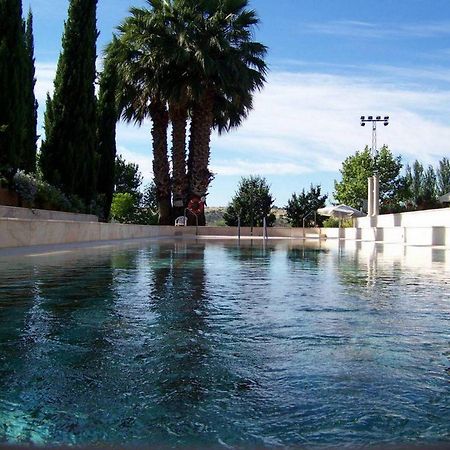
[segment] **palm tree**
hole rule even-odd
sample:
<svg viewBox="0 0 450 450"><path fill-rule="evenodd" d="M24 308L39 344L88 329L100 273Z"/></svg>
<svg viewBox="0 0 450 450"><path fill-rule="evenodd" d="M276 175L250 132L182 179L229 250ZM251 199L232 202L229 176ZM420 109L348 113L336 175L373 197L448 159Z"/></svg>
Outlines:
<svg viewBox="0 0 450 450"><path fill-rule="evenodd" d="M247 9L248 0L146 0L151 8L133 8L130 15L119 28L119 37L109 47L107 54L115 54L116 62L121 80L120 89L122 116L125 120L141 124L145 117L151 117L153 124L152 128L155 184L157 188L160 213L160 223L170 223L171 191L173 198L173 215L180 215L193 196L204 197L207 193L208 187L213 176L209 170L210 140L212 129L216 128L222 132L240 124L252 107L252 98L254 91L262 87L265 80L266 68L263 58L267 47L252 41L251 30L258 22L255 12ZM167 153L167 132L169 119L172 123L172 180L169 174L169 163ZM189 117L190 121L189 155L186 162L186 130ZM199 222L204 225L204 215Z"/></svg>
<svg viewBox="0 0 450 450"><path fill-rule="evenodd" d="M169 169L167 135L169 116L161 80L166 69L166 61L161 58L157 50L163 41L164 31L164 24L156 6L164 9L164 2L153 0L151 4L155 4L155 12L135 7L130 10L131 15L118 28L119 34L106 49L106 57L114 60L119 74L118 101L122 118L126 121L141 125L146 118L150 117L152 121L153 163L154 179L159 212L159 224L172 224L171 207L171 183Z"/></svg>
<svg viewBox="0 0 450 450"><path fill-rule="evenodd" d="M259 21L254 11L247 9L249 0L185 0L195 13L195 19L186 24L189 45L191 78L197 82L191 87L193 100L191 112L191 132L189 148L188 173L190 196L206 197L208 187L213 176L209 169L211 131L217 126L220 132L240 124L252 107L252 96L255 91L262 88L265 78L267 67L263 59L267 50L265 46L252 40L252 29ZM200 221L204 223L204 215Z"/></svg>

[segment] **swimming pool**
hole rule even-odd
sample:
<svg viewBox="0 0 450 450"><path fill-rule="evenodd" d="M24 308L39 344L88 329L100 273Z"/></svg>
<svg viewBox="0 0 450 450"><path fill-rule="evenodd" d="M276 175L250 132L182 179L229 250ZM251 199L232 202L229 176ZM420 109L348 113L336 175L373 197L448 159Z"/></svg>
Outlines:
<svg viewBox="0 0 450 450"><path fill-rule="evenodd" d="M0 257L0 442L48 444L92 444L101 442L194 447L202 446L253 447L354 445L450 442L450 301L448 251L438 250L397 248L370 244L347 249L318 242L260 241L157 241L119 246L56 251L48 254Z"/></svg>

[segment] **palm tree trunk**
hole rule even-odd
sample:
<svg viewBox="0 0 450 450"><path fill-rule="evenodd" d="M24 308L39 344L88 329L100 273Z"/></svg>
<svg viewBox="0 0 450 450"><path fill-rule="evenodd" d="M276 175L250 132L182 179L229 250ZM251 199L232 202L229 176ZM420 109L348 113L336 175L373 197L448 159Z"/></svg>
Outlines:
<svg viewBox="0 0 450 450"><path fill-rule="evenodd" d="M186 170L186 138L187 116L187 105L170 104L170 113L172 125L172 177L173 215L172 219L184 215L184 209L187 205L188 189L189 188Z"/></svg>
<svg viewBox="0 0 450 450"><path fill-rule="evenodd" d="M167 146L167 133L169 117L165 104L161 100L153 99L150 106L150 115L152 120L153 156L153 164L154 180L156 188L159 213L159 225L169 225L172 223L171 218L171 187L169 171L169 166Z"/></svg>
<svg viewBox="0 0 450 450"><path fill-rule="evenodd" d="M191 131L189 151L188 171L190 196L205 197L210 183L213 178L213 174L209 171L210 147L210 141L213 124L214 93L212 89L208 89L203 96L193 108L191 126ZM199 216L199 225L205 225L205 218L204 213Z"/></svg>

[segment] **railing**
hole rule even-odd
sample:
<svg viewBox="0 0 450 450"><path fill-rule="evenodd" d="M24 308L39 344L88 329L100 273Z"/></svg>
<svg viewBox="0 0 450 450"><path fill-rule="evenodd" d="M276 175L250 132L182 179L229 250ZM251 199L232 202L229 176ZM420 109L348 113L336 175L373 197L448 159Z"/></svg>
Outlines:
<svg viewBox="0 0 450 450"><path fill-rule="evenodd" d="M191 213L195 218L196 220L196 235L198 235L198 215L191 210L185 207L184 214L187 219L187 212ZM186 219L185 226L187 226L187 221Z"/></svg>
<svg viewBox="0 0 450 450"><path fill-rule="evenodd" d="M263 235L264 239L268 239L268 232L267 221L266 217L263 217ZM241 220L240 216L238 216L237 233L238 240L240 240L241 236ZM252 226L251 234L253 237L253 228Z"/></svg>
<svg viewBox="0 0 450 450"><path fill-rule="evenodd" d="M302 223L303 227L303 238L305 238L305 222L308 217L313 213L314 213L314 224L316 224L316 210L311 210L304 216L303 217Z"/></svg>
<svg viewBox="0 0 450 450"><path fill-rule="evenodd" d="M267 221L265 215L263 218L263 235L264 239L268 239L268 238Z"/></svg>

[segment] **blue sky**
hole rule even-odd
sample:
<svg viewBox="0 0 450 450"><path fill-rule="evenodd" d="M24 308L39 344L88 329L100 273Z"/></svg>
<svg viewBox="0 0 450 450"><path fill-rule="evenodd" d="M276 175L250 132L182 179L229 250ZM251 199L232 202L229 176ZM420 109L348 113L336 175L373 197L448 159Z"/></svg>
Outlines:
<svg viewBox="0 0 450 450"><path fill-rule="evenodd" d="M388 144L393 152L402 156L405 163L418 159L425 164L435 164L444 156L450 156L450 2L446 0L380 0L376 2L353 0L252 0L250 5L259 13L261 24L254 37L269 47L268 60L270 71L266 88L255 97L255 109L241 128L220 137L213 135L211 166L216 176L210 188L209 206L226 205L234 193L240 178L251 174L266 176L278 206L284 206L293 192L298 192L312 184L321 184L324 192L331 194L343 160L349 155L371 143L370 127L359 127L360 115L390 115L390 126L378 128L378 145ZM69 0L23 0L24 12L31 5L35 19L35 43L37 78L36 94L40 105L40 125L42 123L46 92L51 90ZM118 126L118 149L127 160L138 163L146 181L151 180L151 159L150 124L146 123L140 129L122 124ZM146 5L144 0L98 0L99 57L118 23L125 17L130 6Z"/></svg>

